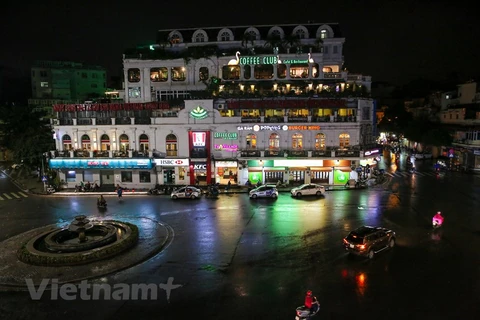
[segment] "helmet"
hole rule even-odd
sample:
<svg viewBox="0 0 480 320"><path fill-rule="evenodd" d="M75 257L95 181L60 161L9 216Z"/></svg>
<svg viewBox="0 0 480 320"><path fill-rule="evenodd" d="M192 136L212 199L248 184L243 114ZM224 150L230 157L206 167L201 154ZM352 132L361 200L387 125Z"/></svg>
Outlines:
<svg viewBox="0 0 480 320"><path fill-rule="evenodd" d="M311 296L312 295L312 291L310 290L308 290L306 294L309 296Z"/></svg>

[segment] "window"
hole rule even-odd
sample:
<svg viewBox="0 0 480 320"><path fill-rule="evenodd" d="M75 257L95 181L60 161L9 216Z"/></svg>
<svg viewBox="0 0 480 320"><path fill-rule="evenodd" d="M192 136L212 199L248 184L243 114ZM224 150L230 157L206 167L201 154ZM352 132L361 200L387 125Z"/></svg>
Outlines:
<svg viewBox="0 0 480 320"><path fill-rule="evenodd" d="M307 78L309 74L309 68L308 64L292 64L290 67L290 74L291 78Z"/></svg>
<svg viewBox="0 0 480 320"><path fill-rule="evenodd" d="M283 79L281 78L286 78L287 70L287 68L285 64L278 64L277 67L277 78Z"/></svg>
<svg viewBox="0 0 480 320"><path fill-rule="evenodd" d="M182 42L180 36L181 35L174 33L176 34L173 34L170 38L170 42L173 44L177 44Z"/></svg>
<svg viewBox="0 0 480 320"><path fill-rule="evenodd" d="M72 148L72 144L71 137L68 135L64 135L62 138L63 150L71 150Z"/></svg>
<svg viewBox="0 0 480 320"><path fill-rule="evenodd" d="M141 134L139 137L139 143L140 151L148 154L149 146L149 139L147 135L145 134Z"/></svg>
<svg viewBox="0 0 480 320"><path fill-rule="evenodd" d="M128 96L131 98L141 98L141 88L139 87L134 87L132 88L128 88Z"/></svg>
<svg viewBox="0 0 480 320"><path fill-rule="evenodd" d="M247 149L256 149L257 138L255 134L248 134L246 137L246 141Z"/></svg>
<svg viewBox="0 0 480 320"><path fill-rule="evenodd" d="M297 133L292 136L292 149L300 150L303 149L303 135L299 133Z"/></svg>
<svg viewBox="0 0 480 320"><path fill-rule="evenodd" d="M139 82L140 80L140 69L136 68L131 68L133 69L128 69L128 81L131 82Z"/></svg>
<svg viewBox="0 0 480 320"><path fill-rule="evenodd" d="M132 179L132 172L130 171L121 171L121 181L122 183L126 182L130 182L134 181Z"/></svg>
<svg viewBox="0 0 480 320"><path fill-rule="evenodd" d="M90 137L88 135L84 134L81 138L81 148L85 150L90 150L91 146L90 141Z"/></svg>
<svg viewBox="0 0 480 320"><path fill-rule="evenodd" d="M207 67L201 67L199 70L199 79L202 81L204 81L208 80L209 76L209 71Z"/></svg>
<svg viewBox="0 0 480 320"><path fill-rule="evenodd" d="M166 136L166 150L167 156L177 156L177 138L174 134L170 134Z"/></svg>
<svg viewBox="0 0 480 320"><path fill-rule="evenodd" d="M227 80L236 80L240 78L240 66L224 66L222 69L222 79Z"/></svg>
<svg viewBox="0 0 480 320"><path fill-rule="evenodd" d="M272 79L273 77L273 65L255 65L254 68L254 75L255 79Z"/></svg>
<svg viewBox="0 0 480 320"><path fill-rule="evenodd" d="M66 182L76 182L76 172L74 171L67 171L66 176Z"/></svg>
<svg viewBox="0 0 480 320"><path fill-rule="evenodd" d="M304 30L302 29L298 29L295 34L298 38L299 39L304 39L306 38L306 34Z"/></svg>
<svg viewBox="0 0 480 320"><path fill-rule="evenodd" d="M88 76L87 73L83 72L82 74L81 72L81 77L85 79L89 77Z"/></svg>
<svg viewBox="0 0 480 320"><path fill-rule="evenodd" d="M121 151L126 152L129 148L129 137L125 134L121 134L119 138L120 145L119 143L120 149Z"/></svg>
<svg viewBox="0 0 480 320"><path fill-rule="evenodd" d="M269 148L272 149L279 149L280 145L280 139L278 134L274 133L272 133L269 138Z"/></svg>
<svg viewBox="0 0 480 320"><path fill-rule="evenodd" d="M205 42L205 35L202 33L198 33L195 37L194 42Z"/></svg>
<svg viewBox="0 0 480 320"><path fill-rule="evenodd" d="M315 150L324 150L326 149L325 140L325 134L321 133L317 133L315 137Z"/></svg>
<svg viewBox="0 0 480 320"><path fill-rule="evenodd" d="M362 120L368 120L372 119L370 117L370 107L363 107L362 110Z"/></svg>
<svg viewBox="0 0 480 320"><path fill-rule="evenodd" d="M108 135L107 134L103 134L101 137L101 150L104 151L110 150L110 140Z"/></svg>
<svg viewBox="0 0 480 320"><path fill-rule="evenodd" d="M140 183L150 183L151 181L151 176L149 171L139 171L139 175Z"/></svg>
<svg viewBox="0 0 480 320"><path fill-rule="evenodd" d="M230 33L227 31L225 31L221 33L220 37L220 41L231 41Z"/></svg>
<svg viewBox="0 0 480 320"><path fill-rule="evenodd" d="M328 48L328 46L324 46L323 49L323 53L328 54L329 49L328 51L329 46Z"/></svg>
<svg viewBox="0 0 480 320"><path fill-rule="evenodd" d="M40 77L48 77L47 72L45 71L40 71Z"/></svg>
<svg viewBox="0 0 480 320"><path fill-rule="evenodd" d="M251 77L251 66L249 65L245 65L244 68L244 73L243 75L244 79L250 79Z"/></svg>
<svg viewBox="0 0 480 320"><path fill-rule="evenodd" d="M282 38L282 34L279 29L275 29L270 32L269 37L273 39L280 39Z"/></svg>
<svg viewBox="0 0 480 320"><path fill-rule="evenodd" d="M257 40L257 35L256 31L252 30L249 31L244 34L246 34L248 39Z"/></svg>
<svg viewBox="0 0 480 320"><path fill-rule="evenodd" d="M327 30L321 30L320 33L320 39L326 39L328 36Z"/></svg>
<svg viewBox="0 0 480 320"><path fill-rule="evenodd" d="M172 81L185 81L186 79L186 71L185 67L172 67L171 69Z"/></svg>
<svg viewBox="0 0 480 320"><path fill-rule="evenodd" d="M165 67L161 67L159 68L154 68L150 69L150 80L153 82L164 82L168 80L168 69Z"/></svg>
<svg viewBox="0 0 480 320"><path fill-rule="evenodd" d="M40 87L44 88L48 88L49 86L48 82L40 82Z"/></svg>
<svg viewBox="0 0 480 320"><path fill-rule="evenodd" d="M333 46L333 53L336 54L338 53L338 46Z"/></svg>
<svg viewBox="0 0 480 320"><path fill-rule="evenodd" d="M349 146L350 135L346 133L343 133L339 135L339 144L340 148L345 148Z"/></svg>

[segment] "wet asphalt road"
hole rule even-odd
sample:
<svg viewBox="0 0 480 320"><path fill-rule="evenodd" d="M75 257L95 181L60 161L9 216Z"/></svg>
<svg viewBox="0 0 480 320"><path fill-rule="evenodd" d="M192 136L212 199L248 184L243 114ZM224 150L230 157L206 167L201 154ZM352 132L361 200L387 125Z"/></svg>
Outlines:
<svg viewBox="0 0 480 320"><path fill-rule="evenodd" d="M164 291L160 291L156 300L116 301L52 301L47 293L38 301L32 301L27 293L18 292L0 293L0 319L7 319L266 319L294 319L296 307L302 304L305 291L310 288L321 302L321 310L315 319L476 319L479 313L480 291L480 177L457 173L436 176L430 172L430 163L425 162L417 174L392 173L384 185L362 190L328 192L321 198L292 199L288 194L281 194L278 200L249 200L246 194L223 195L217 200L210 199L173 201L164 196L127 197L121 202L114 198L107 199L110 208L104 213L98 213L94 198L74 197L65 198L33 197L0 203L1 240L33 228L57 222L69 221L77 214L102 215L118 219L130 216L144 216L170 224L175 232L171 245L162 253L145 263L99 280L108 283L165 283L172 276L174 284L183 285L172 291L168 302ZM397 246L392 250L380 253L372 261L348 257L342 247L342 238L352 229L365 224L385 226L397 232ZM431 217L439 209L445 214L445 225L435 233L430 226Z"/></svg>

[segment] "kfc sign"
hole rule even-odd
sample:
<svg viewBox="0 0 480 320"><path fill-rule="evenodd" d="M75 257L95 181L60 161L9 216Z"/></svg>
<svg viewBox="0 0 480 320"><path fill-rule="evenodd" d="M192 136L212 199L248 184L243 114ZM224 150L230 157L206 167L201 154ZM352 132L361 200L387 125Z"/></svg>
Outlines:
<svg viewBox="0 0 480 320"><path fill-rule="evenodd" d="M189 164L189 159L155 159L155 164L158 166L188 166Z"/></svg>
<svg viewBox="0 0 480 320"><path fill-rule="evenodd" d="M205 147L206 143L206 132L192 132L193 146L196 147Z"/></svg>
<svg viewBox="0 0 480 320"><path fill-rule="evenodd" d="M194 170L200 170L202 171L207 170L207 165L204 163L200 163L198 164L194 164L193 167Z"/></svg>

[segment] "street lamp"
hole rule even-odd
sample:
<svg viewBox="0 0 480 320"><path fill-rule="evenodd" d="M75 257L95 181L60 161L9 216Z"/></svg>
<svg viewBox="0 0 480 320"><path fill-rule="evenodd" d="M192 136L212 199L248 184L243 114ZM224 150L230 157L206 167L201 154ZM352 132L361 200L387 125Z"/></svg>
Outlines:
<svg viewBox="0 0 480 320"><path fill-rule="evenodd" d="M260 160L259 162L262 168L262 184L265 184L264 167L264 165L263 160Z"/></svg>

